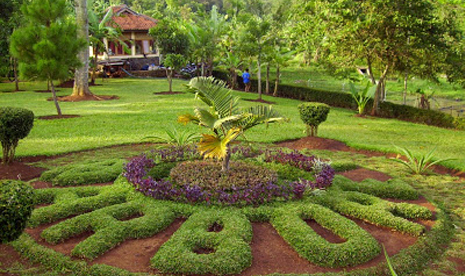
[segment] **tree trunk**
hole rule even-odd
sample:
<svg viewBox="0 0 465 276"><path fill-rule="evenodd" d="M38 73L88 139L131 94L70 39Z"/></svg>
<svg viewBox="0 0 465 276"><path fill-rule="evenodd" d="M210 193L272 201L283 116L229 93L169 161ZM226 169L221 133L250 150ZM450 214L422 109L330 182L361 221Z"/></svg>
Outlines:
<svg viewBox="0 0 465 276"><path fill-rule="evenodd" d="M230 85L231 89L233 89L234 90L236 86L237 80L236 68L235 67L231 67L229 71L230 71L231 84Z"/></svg>
<svg viewBox="0 0 465 276"><path fill-rule="evenodd" d="M267 63L266 74L266 82L265 93L268 94L270 93L270 63Z"/></svg>
<svg viewBox="0 0 465 276"><path fill-rule="evenodd" d="M93 48L94 55L92 60L93 62L93 67L92 69L91 82L90 82L93 86L95 83L95 78L97 66L97 59L99 48L98 46Z"/></svg>
<svg viewBox="0 0 465 276"><path fill-rule="evenodd" d="M169 92L172 92L172 78L173 70L171 69L166 68L166 72L169 85Z"/></svg>
<svg viewBox="0 0 465 276"><path fill-rule="evenodd" d="M367 58L367 68L368 66L367 71L369 72L367 72L373 85L375 85L376 84L376 80L373 74L372 66L371 61L371 59L369 58Z"/></svg>
<svg viewBox="0 0 465 276"><path fill-rule="evenodd" d="M226 155L223 160L222 165L222 170L220 171L228 171L230 167L230 164L231 152L229 144L227 145L226 146Z"/></svg>
<svg viewBox="0 0 465 276"><path fill-rule="evenodd" d="M407 69L404 76L404 83L403 100L403 105L406 105L407 99L408 83L408 76L409 74Z"/></svg>
<svg viewBox="0 0 465 276"><path fill-rule="evenodd" d="M62 113L59 105L58 102L56 94L55 87L52 80L50 80L52 95L53 100L56 108L57 110L58 116L62 116Z"/></svg>
<svg viewBox="0 0 465 276"><path fill-rule="evenodd" d="M381 97L383 92L382 90L384 86L383 85L384 82L390 67L390 65L388 64L385 69L380 78L377 85L376 90L373 101L373 107L371 113L372 116L374 116L378 114L379 106L380 100L381 102Z"/></svg>
<svg viewBox="0 0 465 276"><path fill-rule="evenodd" d="M14 75L15 87L15 91L19 91L19 80L17 66L17 61L14 57L13 59L13 67Z"/></svg>
<svg viewBox="0 0 465 276"><path fill-rule="evenodd" d="M276 69L276 78L275 83L273 96L276 97L278 96L278 87L280 79L280 69L279 64Z"/></svg>
<svg viewBox="0 0 465 276"><path fill-rule="evenodd" d="M91 91L89 89L88 77L89 67L89 47L88 28L87 5L87 0L75 0L76 6L76 21L78 28L78 33L77 37L83 39L87 41L86 45L78 54L79 59L83 65L82 67L76 69L75 72L74 85L73 89L72 96L77 96L82 97L92 95Z"/></svg>
<svg viewBox="0 0 465 276"><path fill-rule="evenodd" d="M262 89L261 78L261 69L260 58L258 58L257 61L258 73L257 71L258 87L258 100L261 100L262 98L262 92L261 87Z"/></svg>

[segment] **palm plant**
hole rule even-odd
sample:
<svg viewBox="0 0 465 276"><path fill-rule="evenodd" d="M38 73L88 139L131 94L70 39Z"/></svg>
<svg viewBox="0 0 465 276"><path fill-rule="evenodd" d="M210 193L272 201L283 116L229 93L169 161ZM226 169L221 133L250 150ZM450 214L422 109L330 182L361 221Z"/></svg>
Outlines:
<svg viewBox="0 0 465 276"><path fill-rule="evenodd" d="M350 91L352 96L356 102L358 106L358 111L359 115L363 115L366 105L370 99L372 99L376 91L376 85L372 85L370 81L366 80L365 87L361 90L357 90L354 84L355 83L350 82Z"/></svg>
<svg viewBox="0 0 465 276"><path fill-rule="evenodd" d="M197 134L197 133L186 131L177 131L179 130L173 127L169 129L165 129L166 136L151 136L143 138L145 139L154 139L174 146L183 148L196 141L200 138Z"/></svg>
<svg viewBox="0 0 465 276"><path fill-rule="evenodd" d="M199 152L206 158L213 158L222 160L222 171L227 171L229 168L229 163L231 155L230 144L248 129L260 124L267 124L286 120L270 107L266 106L257 106L242 110L238 108L239 97L233 95L232 90L228 89L225 82L217 80L212 77L199 77L191 80L187 87L187 91L194 94L199 99L209 107L207 109L199 107L194 109L194 114L186 114L178 117L178 121L185 124L191 122L207 128L211 130L212 134L203 134L199 144Z"/></svg>
<svg viewBox="0 0 465 276"><path fill-rule="evenodd" d="M428 168L434 165L444 161L450 160L452 159L440 159L433 161L436 148L434 148L429 152L425 155L415 156L411 151L406 148L402 148L397 146L395 146L402 154L406 156L407 161L397 158L392 160L400 163L404 165L411 170L412 173L417 174L424 174Z"/></svg>

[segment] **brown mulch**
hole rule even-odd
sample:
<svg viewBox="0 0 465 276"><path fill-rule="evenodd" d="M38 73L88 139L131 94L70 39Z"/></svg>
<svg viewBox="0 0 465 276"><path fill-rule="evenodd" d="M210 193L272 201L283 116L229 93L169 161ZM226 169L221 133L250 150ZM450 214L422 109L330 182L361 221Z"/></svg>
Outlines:
<svg viewBox="0 0 465 276"><path fill-rule="evenodd" d="M85 96L67 96L57 97L59 102L71 102L90 101L98 101L115 100L119 99L119 97L115 95L87 95ZM49 98L46 100L50 101L53 101L53 98Z"/></svg>
<svg viewBox="0 0 465 276"><path fill-rule="evenodd" d="M46 169L30 166L18 161L13 161L11 165L6 165L0 164L0 179L10 179L28 181L35 178L39 177Z"/></svg>
<svg viewBox="0 0 465 276"><path fill-rule="evenodd" d="M165 91L163 92L155 92L152 94L159 95L173 95L180 94L184 94L184 92L176 91L168 92L170 91Z"/></svg>
<svg viewBox="0 0 465 276"><path fill-rule="evenodd" d="M259 275L274 273L303 273L308 274L320 272L336 272L370 267L385 261L383 253L368 262L358 266L344 269L332 269L319 267L300 257L283 239L269 223L252 223L253 235L251 246L253 257L253 265L240 274L244 276ZM177 219L165 230L149 238L136 240L128 240L91 262L89 264L105 264L125 269L134 272L143 272L158 273L156 269L150 268L150 260L158 250L161 245L169 239L172 235L182 224L185 220ZM392 256L404 248L408 247L415 243L416 238L359 220L350 218L386 247L388 254ZM314 149L324 149L355 152L365 154L369 156L383 156L383 154L366 151L355 150L338 141L314 137L307 137L302 139L278 143L279 145L295 149L309 148ZM16 179L20 173L22 180L29 180L38 177L44 169L29 166L23 163L33 162L56 157L27 157L18 162L14 162L10 168L0 167L0 178L9 178ZM37 228L25 230L39 243L64 254L69 255L74 246L92 234L92 232L83 233L64 242L56 245L51 245L40 238L40 233L45 229L59 222L43 225ZM388 175L362 168L358 168L341 174L355 181L360 181L367 178L371 178L383 181L390 179ZM310 219L307 224L324 238L333 243L339 243L343 240ZM21 257L17 253L13 252L7 256L0 255L0 263L11 263L16 260L21 261ZM434 211L436 207L423 198L408 202L424 206ZM36 188L47 188L52 186L46 182L36 181L31 184ZM417 221L429 228L434 224L434 220L430 221ZM11 247L1 246L0 250L12 251ZM133 145L137 148L141 145ZM96 185L108 185L108 183ZM459 264L458 269L462 269Z"/></svg>

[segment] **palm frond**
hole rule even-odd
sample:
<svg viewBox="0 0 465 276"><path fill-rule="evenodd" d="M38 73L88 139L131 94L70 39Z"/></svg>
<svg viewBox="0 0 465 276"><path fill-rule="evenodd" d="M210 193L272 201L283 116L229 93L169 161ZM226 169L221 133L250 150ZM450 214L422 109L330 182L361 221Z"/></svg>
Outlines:
<svg viewBox="0 0 465 276"><path fill-rule="evenodd" d="M227 134L223 137L217 136L219 135L202 134L202 137L199 143L199 147L198 148L201 154L206 158L222 159L226 156L227 152L227 148L228 144L238 137L241 133L241 130L238 128L234 128L229 130Z"/></svg>
<svg viewBox="0 0 465 276"><path fill-rule="evenodd" d="M197 117L188 113L178 116L178 117L177 121L185 125L188 123L192 122L193 123L198 124L200 123L200 119Z"/></svg>
<svg viewBox="0 0 465 276"><path fill-rule="evenodd" d="M187 91L196 95L196 97L209 106L213 108L220 118L228 116L237 113L237 108L239 97L232 95L232 91L227 88L227 84L225 82L216 79L212 77L198 77L192 79L187 86Z"/></svg>
<svg viewBox="0 0 465 276"><path fill-rule="evenodd" d="M276 122L288 121L288 119L282 116L270 106L257 105L259 106L249 107L245 112L246 116L238 123L244 131L257 125L262 124L268 124Z"/></svg>

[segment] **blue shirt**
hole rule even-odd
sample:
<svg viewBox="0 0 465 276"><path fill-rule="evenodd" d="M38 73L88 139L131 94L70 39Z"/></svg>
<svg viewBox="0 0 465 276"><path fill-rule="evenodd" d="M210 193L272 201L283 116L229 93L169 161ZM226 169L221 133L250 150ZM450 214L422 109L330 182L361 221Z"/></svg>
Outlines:
<svg viewBox="0 0 465 276"><path fill-rule="evenodd" d="M243 81L245 84L249 83L250 81L250 74L248 72L244 72L242 75Z"/></svg>

